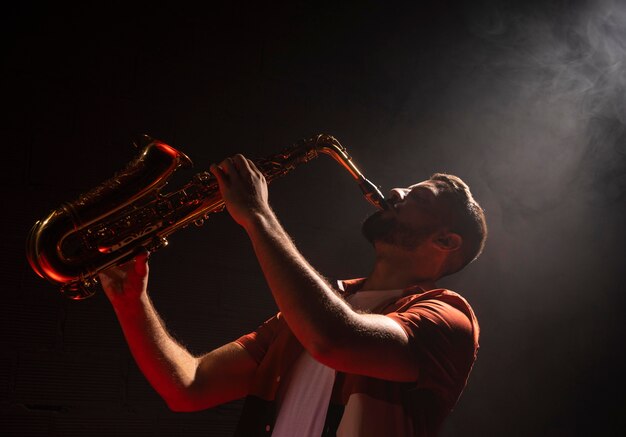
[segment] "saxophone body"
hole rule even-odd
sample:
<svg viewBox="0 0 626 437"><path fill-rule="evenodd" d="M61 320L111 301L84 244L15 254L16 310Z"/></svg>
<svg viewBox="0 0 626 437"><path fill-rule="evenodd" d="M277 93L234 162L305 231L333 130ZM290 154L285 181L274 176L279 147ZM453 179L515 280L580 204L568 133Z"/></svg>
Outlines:
<svg viewBox="0 0 626 437"><path fill-rule="evenodd" d="M160 141L145 137L143 150L126 168L107 181L72 202L65 203L34 225L27 238L26 254L31 267L39 276L61 286L61 292L68 298L79 300L93 295L99 287L97 274L109 267L129 260L142 250L155 251L167 245L167 236L193 223L200 225L213 213L224 210L224 205L215 176L208 172L198 173L181 189L168 193L162 192L169 178L180 166L192 166L191 160L183 153ZM315 158L321 153L330 155L355 179L367 200L381 210L387 207L383 196L377 187L363 176L343 147L333 136L323 134L300 142L272 156L253 161L269 182L288 173L296 167Z"/></svg>

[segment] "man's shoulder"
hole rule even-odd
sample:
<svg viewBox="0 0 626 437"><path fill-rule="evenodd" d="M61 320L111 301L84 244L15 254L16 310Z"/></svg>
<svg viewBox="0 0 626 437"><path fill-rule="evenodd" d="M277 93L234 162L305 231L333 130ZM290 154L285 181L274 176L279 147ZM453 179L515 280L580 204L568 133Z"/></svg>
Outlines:
<svg viewBox="0 0 626 437"><path fill-rule="evenodd" d="M402 313L408 316L413 313L417 316L422 316L431 319L435 319L440 321L445 325L455 325L461 327L471 333L476 344L478 343L479 329L478 321L474 312L470 304L463 296L456 292L445 288L437 288L418 293L405 295L398 300L392 305L386 309L385 313Z"/></svg>
<svg viewBox="0 0 626 437"><path fill-rule="evenodd" d="M446 288L437 288L424 291L417 290L415 293L406 293L397 301L409 305L429 300L442 302L460 309L471 309L471 305L469 303L461 294Z"/></svg>

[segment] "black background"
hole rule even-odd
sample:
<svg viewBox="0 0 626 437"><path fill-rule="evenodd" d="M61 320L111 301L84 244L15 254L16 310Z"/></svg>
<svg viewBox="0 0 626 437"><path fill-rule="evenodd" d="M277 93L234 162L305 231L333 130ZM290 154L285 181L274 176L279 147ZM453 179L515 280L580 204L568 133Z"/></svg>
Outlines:
<svg viewBox="0 0 626 437"><path fill-rule="evenodd" d="M238 151L252 158L267 156L300 139L324 132L337 136L366 176L387 189L420 181L436 171L452 172L466 180L487 212L491 235L482 259L440 284L462 293L472 304L482 325L481 351L466 391L447 422L443 436L524 436L615 435L626 426L624 384L624 255L626 111L626 7L618 1L481 1L287 3L243 2L198 6L183 4L136 6L121 3L6 7L2 16L4 127L2 133L2 267L4 302L0 305L2 338L0 365L0 435L230 435L239 415L240 401L199 413L171 413L135 367L108 302L102 294L81 303L66 300L30 270L23 252L28 229L51 210L110 177L136 154L130 143L138 134L147 133L184 151L195 162L195 169L178 171L173 184ZM203 353L251 330L276 310L244 232L225 213L215 216L201 229L186 229L171 237L170 246L151 257L151 297L173 334L194 353ZM334 278L366 276L372 263L372 251L359 234L360 223L372 210L344 170L324 156L270 185L270 202L301 251L322 274Z"/></svg>

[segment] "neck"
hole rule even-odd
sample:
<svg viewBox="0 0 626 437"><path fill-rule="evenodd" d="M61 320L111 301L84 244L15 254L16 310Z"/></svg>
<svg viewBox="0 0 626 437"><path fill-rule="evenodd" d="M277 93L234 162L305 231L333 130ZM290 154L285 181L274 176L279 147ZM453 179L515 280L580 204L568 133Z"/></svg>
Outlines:
<svg viewBox="0 0 626 437"><path fill-rule="evenodd" d="M361 291L376 290L403 289L410 286L419 285L426 290L436 288L435 280L426 274L415 271L415 260L409 257L386 257L378 254L372 271L363 284Z"/></svg>

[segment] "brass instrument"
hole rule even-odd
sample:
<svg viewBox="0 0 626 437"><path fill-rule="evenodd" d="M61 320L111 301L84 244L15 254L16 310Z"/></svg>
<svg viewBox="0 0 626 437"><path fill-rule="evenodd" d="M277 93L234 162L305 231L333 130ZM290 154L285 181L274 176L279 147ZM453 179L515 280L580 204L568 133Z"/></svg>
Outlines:
<svg viewBox="0 0 626 437"><path fill-rule="evenodd" d="M173 172L181 166L191 166L192 162L185 154L162 142L146 136L141 154L121 172L73 202L65 203L42 220L36 222L27 238L27 257L32 268L39 276L61 286L61 293L72 299L79 300L92 296L98 288L97 274L109 267L132 258L143 248L152 252L167 245L167 236L192 223L199 225L212 213L222 211L224 207L216 178L209 172L198 173L182 189L166 194L161 192ZM387 209L384 197L376 186L364 177L353 163L345 148L332 136L322 134L310 139L304 140L270 157L253 161L268 182L317 157L319 153L328 154L344 167L357 182L367 200L380 209Z"/></svg>

